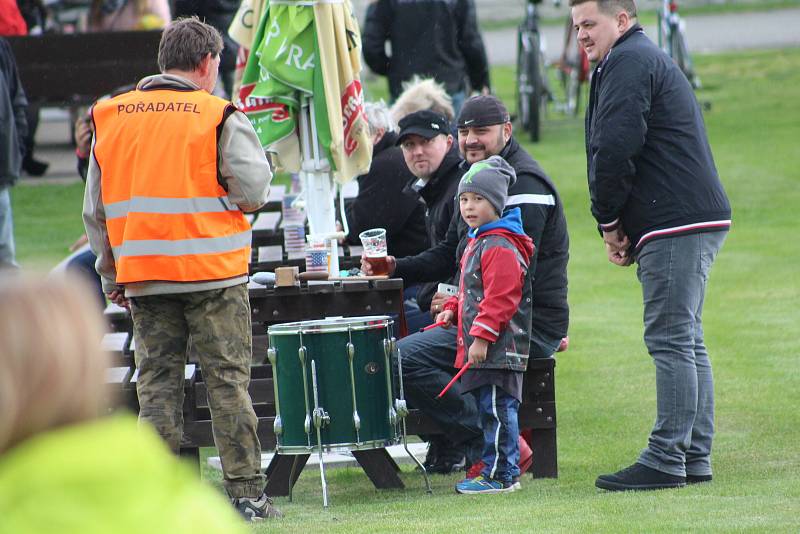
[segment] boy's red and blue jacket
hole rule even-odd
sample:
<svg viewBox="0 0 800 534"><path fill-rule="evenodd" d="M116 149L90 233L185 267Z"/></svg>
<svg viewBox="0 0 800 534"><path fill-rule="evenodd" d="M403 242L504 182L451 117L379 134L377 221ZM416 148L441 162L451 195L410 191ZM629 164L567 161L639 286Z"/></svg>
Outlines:
<svg viewBox="0 0 800 534"><path fill-rule="evenodd" d="M490 342L486 360L479 364L473 364L472 368L503 369L515 371L526 371L529 353L532 307L532 280L528 267L534 251L533 241L523 232L520 208L514 208L506 211L501 219L470 230L466 249L461 259L461 273L458 296L450 299L443 308L453 310L458 318L457 351L455 367L460 368L467 362L467 350L476 336Z"/></svg>

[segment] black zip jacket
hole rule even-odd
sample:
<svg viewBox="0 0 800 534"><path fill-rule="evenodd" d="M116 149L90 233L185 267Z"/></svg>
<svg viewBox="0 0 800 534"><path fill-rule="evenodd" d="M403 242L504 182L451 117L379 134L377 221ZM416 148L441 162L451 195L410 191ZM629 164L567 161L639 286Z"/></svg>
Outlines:
<svg viewBox="0 0 800 534"><path fill-rule="evenodd" d="M426 206L426 224L431 247L445 239L456 205L454 201L460 179L466 170L461 167L461 157L455 142L443 159L439 167L425 186L417 191L413 188L417 181L416 178L408 184L408 190L414 191L422 197ZM438 285L438 281L423 284L417 292L417 303L422 311L428 311ZM456 283L451 279L443 281L447 283Z"/></svg>
<svg viewBox="0 0 800 534"><path fill-rule="evenodd" d="M359 191L357 196L345 209L349 231L347 242L360 245L359 233L370 228L385 228L387 232L387 249L389 254L398 257L413 255L425 250L429 245L426 227L425 207L416 194L404 191L407 184L414 176L407 167L401 149L395 145L398 135L394 132L387 132L373 149L373 157L369 172L358 177Z"/></svg>
<svg viewBox="0 0 800 534"><path fill-rule="evenodd" d="M617 40L606 57L595 69L592 79L589 105L586 116L586 148L592 213L601 226L619 220L636 251L650 239L704 231L726 230L730 227L731 208L715 167L700 108L689 83L676 64L645 35L637 24Z"/></svg>
<svg viewBox="0 0 800 534"><path fill-rule="evenodd" d="M13 186L20 176L25 147L24 140L28 131L26 112L28 104L18 73L15 58L10 45L6 39L0 37L0 117L2 117L2 129L0 129L0 187Z"/></svg>
<svg viewBox="0 0 800 534"><path fill-rule="evenodd" d="M512 137L500 154L515 170L518 180L508 189L509 199L506 207L520 207L524 232L534 241L535 249L529 268L533 273L533 307L532 330L554 338L562 338L568 333L569 309L567 299L567 266L569 254L569 242L566 221L561 200L554 185L534 159ZM463 220L456 206L445 239L430 249L418 255L397 260L396 276L403 278L407 284L420 282L451 279L457 272L458 264L466 246L469 227ZM464 172L468 166L463 162Z"/></svg>
<svg viewBox="0 0 800 534"><path fill-rule="evenodd" d="M425 77L432 77L444 85L447 92L451 94L466 90L464 80L467 76L473 89L479 90L490 85L488 63L484 45L477 26L474 0L378 0L368 6L362 34L363 52L366 64L377 74L387 76L391 95L394 100L402 91L402 82L409 80L416 74ZM387 56L385 49L386 40L391 43L391 56Z"/></svg>

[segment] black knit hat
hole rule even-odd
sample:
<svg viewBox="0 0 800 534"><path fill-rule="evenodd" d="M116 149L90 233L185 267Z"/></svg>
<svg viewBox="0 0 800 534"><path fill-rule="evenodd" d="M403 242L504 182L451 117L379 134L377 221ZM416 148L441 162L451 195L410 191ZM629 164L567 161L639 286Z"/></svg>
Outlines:
<svg viewBox="0 0 800 534"><path fill-rule="evenodd" d="M467 100L463 105L457 121L457 128L463 128L485 126L489 126L509 122L510 116L504 104L496 97L492 95L477 95Z"/></svg>
<svg viewBox="0 0 800 534"><path fill-rule="evenodd" d="M514 170L502 157L495 155L485 160L474 163L466 173L461 178L458 189L458 196L466 192L472 192L480 195L487 199L493 206L499 215L503 213L508 196L508 188L516 182L516 175Z"/></svg>

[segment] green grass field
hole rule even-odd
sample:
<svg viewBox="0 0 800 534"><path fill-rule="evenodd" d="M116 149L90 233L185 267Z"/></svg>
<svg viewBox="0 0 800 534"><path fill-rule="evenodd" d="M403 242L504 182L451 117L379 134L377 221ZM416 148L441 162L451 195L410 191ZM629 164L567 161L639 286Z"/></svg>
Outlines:
<svg viewBox="0 0 800 534"><path fill-rule="evenodd" d="M619 268L608 263L588 208L582 121L553 114L545 121L542 143L527 146L553 177L564 199L571 236L570 286L571 347L558 357L557 380L560 478L553 480L523 479L523 490L509 495L467 497L455 495L452 488L458 477L434 477L434 495L425 495L421 477L404 466L405 491L376 491L360 469L328 470L331 507L323 511L318 471L310 470L301 475L292 503L285 498L275 500L287 518L252 528L254 532L479 532L483 531L644 532L702 531L800 532L800 370L798 334L800 330L800 248L797 244L800 208L800 49L697 57L697 67L705 85L698 98L713 105L706 115L710 139L721 176L734 207L734 226L713 270L705 307L705 332L716 375L717 428L713 483L679 490L630 494L601 494L592 486L596 474L613 471L633 461L644 444L654 416L654 371L641 339L641 295L633 268ZM13 190L19 256L24 265L52 264L66 254L66 246L80 233L80 186L19 186ZM507 68L493 71L494 83L507 103L513 101L513 72ZM203 474L218 484L219 474L206 468Z"/></svg>

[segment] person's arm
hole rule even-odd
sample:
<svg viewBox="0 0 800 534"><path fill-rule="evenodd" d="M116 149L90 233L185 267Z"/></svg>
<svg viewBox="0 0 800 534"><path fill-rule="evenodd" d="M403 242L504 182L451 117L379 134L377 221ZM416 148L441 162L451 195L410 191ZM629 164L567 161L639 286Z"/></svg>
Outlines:
<svg viewBox="0 0 800 534"><path fill-rule="evenodd" d="M385 52L385 44L389 37L391 18L391 8L387 0L378 0L368 5L362 35L362 49L365 61L371 70L379 75L386 75L389 69L390 59Z"/></svg>
<svg viewBox="0 0 800 534"><path fill-rule="evenodd" d="M359 235L362 231L373 228L385 228L389 241L404 230L407 222L418 207L420 201L404 191L399 185L414 178L409 172L403 173L403 169L407 168L402 160L381 157L373 160L370 172L358 179L359 189L357 197L345 208L349 228L348 241L355 244L360 244Z"/></svg>
<svg viewBox="0 0 800 534"><path fill-rule="evenodd" d="M517 310L522 296L522 271L514 251L504 247L496 246L484 250L481 257L481 267L484 296L478 306L478 313L471 326L469 332L471 336L483 339L491 343L497 340L501 332L505 329Z"/></svg>
<svg viewBox="0 0 800 534"><path fill-rule="evenodd" d="M457 297L451 297L444 305L443 310L434 317L435 323L441 323L443 328L450 328L458 319L458 301Z"/></svg>
<svg viewBox="0 0 800 534"><path fill-rule="evenodd" d="M27 98L19 77L18 70L14 54L9 43L4 39L0 39L4 64L0 64L3 68L4 72L0 73L5 79L5 89L8 93L11 106L16 134L16 138L20 158L24 157L25 145L24 140L28 134L28 125L26 115L28 104Z"/></svg>
<svg viewBox="0 0 800 534"><path fill-rule="evenodd" d="M91 118L85 116L81 116L75 121L74 132L76 147L77 170L84 182L86 182L89 163L89 153L91 148L92 136L92 132L90 124Z"/></svg>
<svg viewBox="0 0 800 534"><path fill-rule="evenodd" d="M589 160L591 211L603 230L612 231L630 194L636 174L634 159L644 145L648 129L647 123L652 96L651 77L647 67L630 54L612 54L602 71L599 92L589 144Z"/></svg>
<svg viewBox="0 0 800 534"><path fill-rule="evenodd" d="M460 213L456 212L451 219L445 238L429 249L417 255L404 258L397 259L396 268L394 272L394 276L402 278L406 284L411 284L423 282L431 282L449 279L455 273L457 264L456 253L459 241L458 228L458 222L460 218Z"/></svg>
<svg viewBox="0 0 800 534"><path fill-rule="evenodd" d="M94 139L93 141L89 161L83 207L83 220L91 250L97 257L95 268L101 278L104 293L122 292L124 287L116 283L116 267L106 225L106 217L104 204L102 198L100 169L94 156Z"/></svg>
<svg viewBox="0 0 800 534"><path fill-rule="evenodd" d="M487 91L491 88L488 62L483 40L478 28L474 0L461 0L459 4L457 25L458 39L458 46L464 57L470 83L473 89L480 92Z"/></svg>
<svg viewBox="0 0 800 534"><path fill-rule="evenodd" d="M235 111L226 118L219 140L219 172L221 183L227 191L230 202L237 205L244 212L256 211L267 202L272 173L268 162L257 136L250 122L244 114L239 111Z"/></svg>

